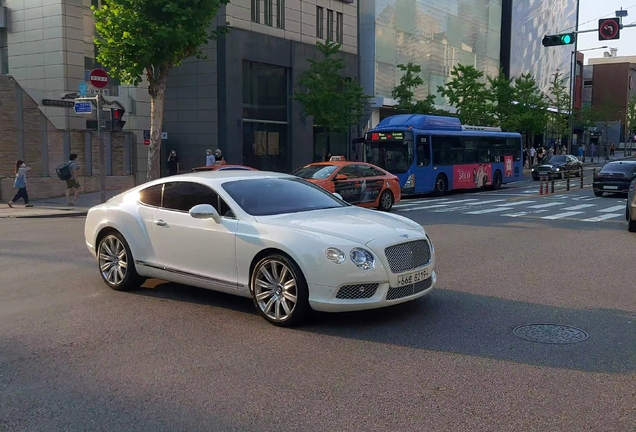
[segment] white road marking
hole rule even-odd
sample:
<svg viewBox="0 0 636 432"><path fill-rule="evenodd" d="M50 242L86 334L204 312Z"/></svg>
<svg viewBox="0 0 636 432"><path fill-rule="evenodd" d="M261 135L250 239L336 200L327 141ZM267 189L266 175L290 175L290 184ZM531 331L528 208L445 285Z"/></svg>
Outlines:
<svg viewBox="0 0 636 432"><path fill-rule="evenodd" d="M405 212L415 211L427 209L441 208L446 207L449 205L447 204L441 204L437 205L431 205L421 206L411 207L403 209L398 209L398 211Z"/></svg>
<svg viewBox="0 0 636 432"><path fill-rule="evenodd" d="M531 206L528 208L535 209L539 209L544 208L551 207L564 204L563 202L553 202L551 203L543 204L532 206Z"/></svg>
<svg viewBox="0 0 636 432"><path fill-rule="evenodd" d="M503 207L499 208L493 208L475 211L473 211L465 213L466 214L475 215L491 213L502 211L512 210L512 208L508 208Z"/></svg>
<svg viewBox="0 0 636 432"><path fill-rule="evenodd" d="M596 205L594 204L579 204L581 205L571 206L573 207L564 208L563 210L571 211L572 210L577 210L586 208L593 207Z"/></svg>
<svg viewBox="0 0 636 432"><path fill-rule="evenodd" d="M620 210L624 210L625 206L626 205L620 205L608 208L607 208L600 210L597 211L599 212L606 213L610 213L615 212Z"/></svg>
<svg viewBox="0 0 636 432"><path fill-rule="evenodd" d="M527 212L516 212L518 213L513 213L501 215L501 216L508 217L518 217L525 216L529 213Z"/></svg>
<svg viewBox="0 0 636 432"><path fill-rule="evenodd" d="M583 212L569 211L571 212L567 212L543 217L540 219L553 220L560 219L580 214L584 213Z"/></svg>
<svg viewBox="0 0 636 432"><path fill-rule="evenodd" d="M441 198L437 199L429 199L423 200L407 201L403 201L399 203L394 205L394 207L402 207L420 205L426 203L426 204L435 202L436 203L450 200L450 198Z"/></svg>
<svg viewBox="0 0 636 432"><path fill-rule="evenodd" d="M472 203L468 203L466 204L467 206L478 205L488 204L492 203L506 201L503 199L499 199L501 200L493 200L476 202Z"/></svg>
<svg viewBox="0 0 636 432"><path fill-rule="evenodd" d="M615 218L619 217L623 217L626 215L622 214L607 214L599 216L591 218L581 220L587 222L597 222Z"/></svg>
<svg viewBox="0 0 636 432"><path fill-rule="evenodd" d="M498 207L502 207L515 206L519 205L533 203L537 201L531 200L527 200L525 201L520 201L503 204L498 204L494 206Z"/></svg>
<svg viewBox="0 0 636 432"><path fill-rule="evenodd" d="M448 204L456 204L461 203L474 201L478 201L478 199L466 199L462 200L452 201Z"/></svg>

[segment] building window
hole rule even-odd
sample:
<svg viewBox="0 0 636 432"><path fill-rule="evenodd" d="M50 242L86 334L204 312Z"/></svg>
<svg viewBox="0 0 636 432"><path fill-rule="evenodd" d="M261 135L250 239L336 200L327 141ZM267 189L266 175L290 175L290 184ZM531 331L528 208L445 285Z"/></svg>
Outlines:
<svg viewBox="0 0 636 432"><path fill-rule="evenodd" d="M343 42L343 13L336 13L336 42L342 44Z"/></svg>
<svg viewBox="0 0 636 432"><path fill-rule="evenodd" d="M264 0L264 24L268 26L272 26L273 24L273 0Z"/></svg>
<svg viewBox="0 0 636 432"><path fill-rule="evenodd" d="M99 9L100 5L100 0L91 0L91 7L92 5L95 9Z"/></svg>
<svg viewBox="0 0 636 432"><path fill-rule="evenodd" d="M251 21L256 23L260 23L260 1L262 0L251 0Z"/></svg>
<svg viewBox="0 0 636 432"><path fill-rule="evenodd" d="M324 8L317 5L316 10L316 37L320 39L324 39Z"/></svg>
<svg viewBox="0 0 636 432"><path fill-rule="evenodd" d="M277 0L276 7L276 26L279 28L284 29L285 27L284 23L285 21L285 0Z"/></svg>
<svg viewBox="0 0 636 432"><path fill-rule="evenodd" d="M288 70L283 67L256 62L243 61L243 151L245 164L260 169L287 172L291 171L288 147L288 107L289 91Z"/></svg>
<svg viewBox="0 0 636 432"><path fill-rule="evenodd" d="M8 51L7 47L0 47L0 75L5 75L9 73L8 60Z"/></svg>
<svg viewBox="0 0 636 432"><path fill-rule="evenodd" d="M333 36L334 30L334 17L333 10L332 10L327 9L327 32L326 39L332 41L334 38L334 34Z"/></svg>

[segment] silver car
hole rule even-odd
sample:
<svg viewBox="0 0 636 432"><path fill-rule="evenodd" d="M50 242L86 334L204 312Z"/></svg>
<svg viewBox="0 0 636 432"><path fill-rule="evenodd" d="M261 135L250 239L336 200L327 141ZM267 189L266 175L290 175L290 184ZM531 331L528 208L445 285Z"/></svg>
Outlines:
<svg viewBox="0 0 636 432"><path fill-rule="evenodd" d="M636 179L631 182L629 189L626 207L626 218L628 222L628 232L636 232Z"/></svg>

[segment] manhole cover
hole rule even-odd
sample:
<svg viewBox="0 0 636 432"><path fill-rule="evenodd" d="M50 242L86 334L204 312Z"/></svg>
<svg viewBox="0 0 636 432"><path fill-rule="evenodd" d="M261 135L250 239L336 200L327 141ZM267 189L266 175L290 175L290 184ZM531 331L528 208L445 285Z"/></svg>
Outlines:
<svg viewBox="0 0 636 432"><path fill-rule="evenodd" d="M588 334L584 331L580 329L568 326L551 324L533 324L516 327L513 331L515 335L528 341L551 344L565 344L576 343L584 341L588 338Z"/></svg>

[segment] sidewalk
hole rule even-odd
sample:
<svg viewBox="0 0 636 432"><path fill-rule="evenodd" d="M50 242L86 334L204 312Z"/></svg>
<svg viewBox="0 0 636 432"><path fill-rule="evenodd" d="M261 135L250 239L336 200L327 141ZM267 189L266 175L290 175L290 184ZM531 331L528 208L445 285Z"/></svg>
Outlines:
<svg viewBox="0 0 636 432"><path fill-rule="evenodd" d="M100 204L100 192L92 192L94 193L80 194L77 206L66 206L66 197L53 198L38 200L31 200L30 203L35 207L26 208L21 200L11 208L4 202L0 203L0 218L46 218L69 217L85 216L89 208L94 206ZM125 190L110 190L106 192L106 199L109 199Z"/></svg>

